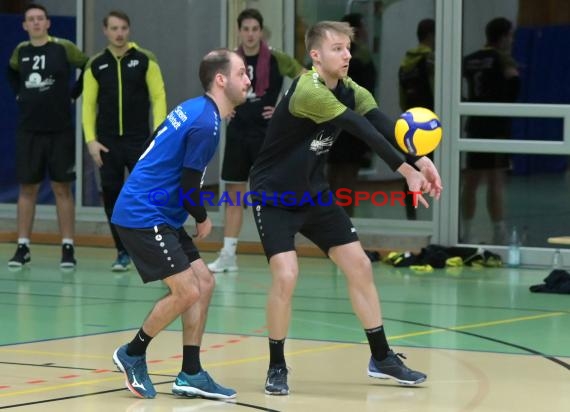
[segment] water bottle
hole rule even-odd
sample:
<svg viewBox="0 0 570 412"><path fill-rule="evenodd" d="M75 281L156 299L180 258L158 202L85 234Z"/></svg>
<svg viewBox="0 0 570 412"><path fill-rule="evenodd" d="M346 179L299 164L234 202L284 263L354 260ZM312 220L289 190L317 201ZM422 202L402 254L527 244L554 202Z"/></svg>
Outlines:
<svg viewBox="0 0 570 412"><path fill-rule="evenodd" d="M553 270L562 269L563 265L563 262L562 255L559 249L556 249L553 255L552 262L552 268Z"/></svg>
<svg viewBox="0 0 570 412"><path fill-rule="evenodd" d="M508 255L507 262L508 266L512 267L516 267L520 265L520 243L517 228L513 226L513 229L510 238L508 249Z"/></svg>

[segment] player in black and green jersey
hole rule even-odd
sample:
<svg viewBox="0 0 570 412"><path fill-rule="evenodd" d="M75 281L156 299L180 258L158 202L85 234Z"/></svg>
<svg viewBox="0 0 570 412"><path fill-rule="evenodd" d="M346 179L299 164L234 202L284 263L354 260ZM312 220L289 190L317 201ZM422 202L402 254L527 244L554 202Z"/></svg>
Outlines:
<svg viewBox="0 0 570 412"><path fill-rule="evenodd" d="M20 190L18 200L18 249L8 265L12 267L20 267L30 261L29 243L33 224L38 191L47 169L56 201L57 213L62 240L62 256L60 264L62 268L73 268L76 264L73 244L75 217L74 201L70 185L75 179L75 138L73 130L71 111L72 98L78 97L81 88L74 88L74 94L69 84L76 68L83 68L88 59L71 41L49 36L50 19L45 8L39 5L31 4L25 8L23 27L29 34L29 40L19 44L13 52L9 61L9 80L16 94L20 113L17 130L16 151L17 177L20 183Z"/></svg>
<svg viewBox="0 0 570 412"><path fill-rule="evenodd" d="M265 141L251 174L251 190L260 194L260 204L253 207L256 225L273 275L267 306L270 358L265 393L273 395L288 395L287 370L284 355L284 344L291 315L291 300L298 274L298 265L294 241L295 234L299 232L318 245L345 274L353 307L366 333L372 354L368 368L368 375L377 378L392 378L403 384L418 384L425 381L426 374L408 369L401 360L389 347L384 330L378 295L373 279L371 264L360 243L355 229L345 211L334 202L326 207L321 199L329 199L330 193L324 173L326 155L341 130L345 130L366 142L391 168L404 176L412 191L426 193L438 199L442 189L438 171L428 158L405 157L395 147L394 122L381 113L370 93L347 77L350 58L350 47L353 31L347 23L335 22L320 22L307 31L305 43L313 62L313 69L296 80L278 105L269 126ZM278 200L284 192L288 192L290 201L296 205L288 207ZM417 198L425 207L429 205L422 195ZM302 206L298 205L305 199L313 199ZM407 162L414 163L418 171Z"/></svg>
<svg viewBox="0 0 570 412"><path fill-rule="evenodd" d="M114 226L111 222L112 213L125 179L125 168L131 172L143 151L144 142L150 137L149 117L151 105L154 131L166 117L166 97L163 79L156 57L149 51L141 48L135 43L129 41L130 19L124 12L115 10L108 13L103 20L103 31L109 43L105 49L90 59L85 70L82 115L83 127L88 150L94 162L100 169L104 207L117 251L117 257L110 267L114 271L121 272L130 269L130 259Z"/></svg>

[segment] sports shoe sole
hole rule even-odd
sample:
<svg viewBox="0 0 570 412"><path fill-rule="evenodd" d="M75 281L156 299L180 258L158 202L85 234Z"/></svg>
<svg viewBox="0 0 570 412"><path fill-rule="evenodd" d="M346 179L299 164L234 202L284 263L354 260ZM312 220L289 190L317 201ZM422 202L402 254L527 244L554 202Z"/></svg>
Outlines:
<svg viewBox="0 0 570 412"><path fill-rule="evenodd" d="M265 394L275 396L284 396L289 395L289 390L284 390L277 392L267 391L269 390L265 389Z"/></svg>
<svg viewBox="0 0 570 412"><path fill-rule="evenodd" d="M426 378L421 378L415 381L403 380L390 375L385 374L378 372L373 372L367 369L367 373L369 377L380 379L392 379L403 385L415 385L420 384L426 381Z"/></svg>
<svg viewBox="0 0 570 412"><path fill-rule="evenodd" d="M130 270L129 266L115 265L111 267L111 271L114 272L125 272Z"/></svg>
<svg viewBox="0 0 570 412"><path fill-rule="evenodd" d="M113 355L113 361L114 363L120 371L124 373L125 379L125 384L131 393L140 398L144 399L145 397L136 390L130 383L125 369L119 359L117 355L117 353L119 349L116 349Z"/></svg>
<svg viewBox="0 0 570 412"><path fill-rule="evenodd" d="M60 263L60 268L65 269L73 269L77 266L76 265L75 263L67 262L63 262L65 263Z"/></svg>
<svg viewBox="0 0 570 412"><path fill-rule="evenodd" d="M190 397L200 397L212 399L231 399L235 398L237 394L229 395L222 395L224 394L206 392L194 387L186 386L179 386L174 383L172 389L172 393L176 395Z"/></svg>
<svg viewBox="0 0 570 412"><path fill-rule="evenodd" d="M15 261L9 261L8 263L8 267L16 268L20 268L24 266L26 264L30 262L28 261L24 263L19 262Z"/></svg>

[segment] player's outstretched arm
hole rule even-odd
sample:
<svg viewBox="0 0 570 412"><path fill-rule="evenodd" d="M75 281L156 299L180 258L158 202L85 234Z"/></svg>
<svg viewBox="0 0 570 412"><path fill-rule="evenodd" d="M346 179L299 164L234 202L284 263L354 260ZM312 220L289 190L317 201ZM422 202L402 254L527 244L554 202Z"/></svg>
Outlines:
<svg viewBox="0 0 570 412"><path fill-rule="evenodd" d="M212 224L207 215L206 209L201 202L200 189L203 172L189 168L183 168L180 185L181 187L181 199L186 210L196 221L196 232L193 236L199 239L205 238L211 232Z"/></svg>
<svg viewBox="0 0 570 412"><path fill-rule="evenodd" d="M332 124L344 130L363 141L379 156L384 160L394 172L405 162L404 155L391 144L388 139L375 128L366 118L350 109L346 109L342 114L331 120Z"/></svg>

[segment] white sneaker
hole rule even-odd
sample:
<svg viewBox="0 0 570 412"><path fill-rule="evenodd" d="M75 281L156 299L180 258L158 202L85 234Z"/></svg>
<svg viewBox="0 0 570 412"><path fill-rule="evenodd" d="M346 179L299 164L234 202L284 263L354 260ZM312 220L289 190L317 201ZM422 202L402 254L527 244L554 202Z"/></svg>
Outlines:
<svg viewBox="0 0 570 412"><path fill-rule="evenodd" d="M217 259L213 262L208 265L209 270L214 273L227 272L232 272L238 270L236 259L236 255L231 255L227 254L224 250L221 250Z"/></svg>

